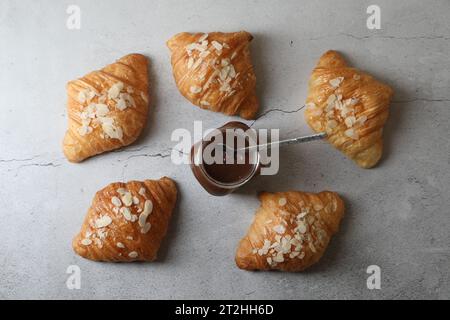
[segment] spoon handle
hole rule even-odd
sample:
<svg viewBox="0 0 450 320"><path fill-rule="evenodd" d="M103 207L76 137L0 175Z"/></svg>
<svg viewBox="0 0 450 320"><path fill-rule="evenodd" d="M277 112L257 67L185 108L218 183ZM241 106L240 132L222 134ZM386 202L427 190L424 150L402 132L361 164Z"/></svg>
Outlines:
<svg viewBox="0 0 450 320"><path fill-rule="evenodd" d="M321 133L305 136L289 139L273 142L270 143L257 145L248 147L242 149L250 149L259 148L259 149L263 148L270 147L277 144L280 146L294 144L296 144L318 140L325 138L327 134L325 132L321 132Z"/></svg>

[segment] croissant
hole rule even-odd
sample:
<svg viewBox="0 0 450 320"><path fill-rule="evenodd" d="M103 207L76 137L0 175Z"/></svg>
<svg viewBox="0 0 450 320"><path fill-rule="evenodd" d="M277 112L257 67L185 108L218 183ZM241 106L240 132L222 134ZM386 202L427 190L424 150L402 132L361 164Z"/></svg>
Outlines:
<svg viewBox="0 0 450 320"><path fill-rule="evenodd" d="M125 183L112 183L103 189L97 192L89 209L79 233L74 239L72 244L75 252L82 257L96 261L122 262L139 261L151 261L155 259L162 240L165 236L177 196L177 189L174 181L166 177L156 180L132 181Z"/></svg>
<svg viewBox="0 0 450 320"><path fill-rule="evenodd" d="M68 115L68 129L63 140L63 150L67 159L72 162L80 162L89 157L128 145L136 140L147 122L148 106L148 63L145 56L138 54L130 54L98 71L92 72L79 79L71 81L67 84L68 101L67 105Z"/></svg>
<svg viewBox="0 0 450 320"><path fill-rule="evenodd" d="M288 192L270 193L264 192L260 194L261 205L256 214L253 222L246 235L239 243L235 259L237 266L242 269L249 270L279 270L293 272L301 271L318 262L326 250L332 235L338 231L339 225L344 213L344 203L336 193L325 191L317 194L294 191Z"/></svg>
<svg viewBox="0 0 450 320"><path fill-rule="evenodd" d="M179 33L166 42L171 52L171 61L176 84L181 94L192 103L202 108L217 112L221 112L227 115L238 115L245 119L253 119L258 109L258 103L255 90L256 80L250 56L249 44L253 37L250 33L243 31L232 33L215 32L207 34L201 33Z"/></svg>
<svg viewBox="0 0 450 320"><path fill-rule="evenodd" d="M320 58L316 67L313 71L309 83L309 89L306 106L305 117L308 124L315 132L326 132L328 141L363 168L370 168L376 165L382 155L383 144L382 137L383 128L388 116L389 106L393 91L390 87L376 80L370 75L355 68L350 68L340 54L335 51L328 51Z"/></svg>

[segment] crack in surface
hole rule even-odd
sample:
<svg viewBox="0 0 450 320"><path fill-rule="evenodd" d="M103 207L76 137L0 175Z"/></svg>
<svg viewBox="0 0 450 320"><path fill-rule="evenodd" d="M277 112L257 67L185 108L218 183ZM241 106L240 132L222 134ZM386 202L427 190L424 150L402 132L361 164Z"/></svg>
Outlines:
<svg viewBox="0 0 450 320"><path fill-rule="evenodd" d="M383 35L372 35L360 36L349 33L336 33L338 34L325 35L321 36L302 39L303 40L315 41L329 38L343 36L353 38L359 40L364 40L373 38L376 39L386 39L409 40L442 40L446 41L450 40L450 36L439 35L437 36L428 36L424 35L420 36L412 36L408 37L403 36Z"/></svg>
<svg viewBox="0 0 450 320"><path fill-rule="evenodd" d="M277 108L273 108L268 110L264 112L258 116L256 118L250 125L249 127L252 127L255 123L257 121L269 114L273 112L279 112L285 114L289 114L298 112L304 108L306 106L304 105L294 110L285 110Z"/></svg>

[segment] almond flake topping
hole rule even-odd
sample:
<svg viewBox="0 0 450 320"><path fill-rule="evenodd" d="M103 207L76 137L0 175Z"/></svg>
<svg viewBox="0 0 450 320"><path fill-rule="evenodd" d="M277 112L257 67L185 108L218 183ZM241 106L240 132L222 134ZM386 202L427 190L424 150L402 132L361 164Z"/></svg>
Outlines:
<svg viewBox="0 0 450 320"><path fill-rule="evenodd" d="M128 192L124 193L121 197L121 199L124 205L128 207L132 205L133 204L133 200L132 195L130 192Z"/></svg>
<svg viewBox="0 0 450 320"><path fill-rule="evenodd" d="M122 207L120 210L121 214L124 216L125 220L130 221L132 221L132 217L130 209L126 207Z"/></svg>
<svg viewBox="0 0 450 320"><path fill-rule="evenodd" d="M283 234L286 230L286 228L282 225L278 225L274 227L273 226L273 230L279 234Z"/></svg>
<svg viewBox="0 0 450 320"><path fill-rule="evenodd" d="M336 89L337 88L338 88L344 79L344 77L337 77L337 78L330 80L329 83L332 87Z"/></svg>
<svg viewBox="0 0 450 320"><path fill-rule="evenodd" d="M111 99L116 99L119 95L122 90L123 90L124 86L125 85L121 82L117 82L110 87L108 91L108 98Z"/></svg>
<svg viewBox="0 0 450 320"><path fill-rule="evenodd" d="M130 258L137 258L138 257L138 253L135 251L130 252L128 255Z"/></svg>
<svg viewBox="0 0 450 320"><path fill-rule="evenodd" d="M82 245L87 246L91 244L92 242L92 240L88 239L82 239L81 242Z"/></svg>
<svg viewBox="0 0 450 320"><path fill-rule="evenodd" d="M141 187L139 191L139 193L141 196L145 196L146 192L146 189L143 187Z"/></svg>
<svg viewBox="0 0 450 320"><path fill-rule="evenodd" d="M279 205L282 206L286 205L287 201L287 199L283 197L284 198L280 198L278 202Z"/></svg>
<svg viewBox="0 0 450 320"><path fill-rule="evenodd" d="M202 88L197 86L191 86L190 88L190 92L194 94L197 94L201 92L202 90Z"/></svg>
<svg viewBox="0 0 450 320"><path fill-rule="evenodd" d="M117 242L116 246L119 248L125 248L125 245L123 243L119 242Z"/></svg>
<svg viewBox="0 0 450 320"><path fill-rule="evenodd" d="M122 203L118 197L115 196L111 198L111 200L112 204L116 207L120 207L122 204Z"/></svg>
<svg viewBox="0 0 450 320"><path fill-rule="evenodd" d="M95 227L98 228L102 228L107 226L112 223L112 221L111 217L105 215L95 220Z"/></svg>

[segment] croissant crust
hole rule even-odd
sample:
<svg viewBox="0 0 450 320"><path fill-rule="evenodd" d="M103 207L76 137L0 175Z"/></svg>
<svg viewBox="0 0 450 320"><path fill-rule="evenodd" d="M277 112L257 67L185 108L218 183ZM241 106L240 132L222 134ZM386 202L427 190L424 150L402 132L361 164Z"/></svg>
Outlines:
<svg viewBox="0 0 450 320"><path fill-rule="evenodd" d="M221 112L227 115L238 115L245 119L253 119L258 109L258 103L255 90L256 79L251 61L249 44L253 37L249 32L241 31L242 32L228 33L214 32L209 34L197 33L193 34L184 32L176 35L166 42L171 52L171 61L176 84L181 94L192 103L202 108L217 112Z"/></svg>
<svg viewBox="0 0 450 320"><path fill-rule="evenodd" d="M75 252L82 257L96 261L124 262L137 261L151 261L155 259L162 240L165 236L177 196L177 189L174 181L166 177L156 180L132 181L125 183L112 183L96 193L80 231L74 239L72 244Z"/></svg>
<svg viewBox="0 0 450 320"><path fill-rule="evenodd" d="M147 58L139 54L131 54L124 57L100 70L92 72L79 79L71 81L67 84L67 96L68 128L63 141L63 150L67 159L72 162L80 162L89 157L128 145L137 139L146 123L148 111L148 63Z"/></svg>
<svg viewBox="0 0 450 320"><path fill-rule="evenodd" d="M388 117L389 106L393 91L389 86L378 81L368 74L355 68L349 67L340 54L335 51L328 51L320 59L310 78L305 115L306 121L315 132L328 132L327 140L363 168L370 168L376 165L382 155L383 144L382 137L383 128Z"/></svg>
<svg viewBox="0 0 450 320"><path fill-rule="evenodd" d="M337 232L344 213L344 204L340 197L334 192L325 191L316 194L296 191L272 193L264 192L260 194L261 206L257 211L253 222L246 235L239 243L235 259L237 266L242 269L249 270L279 270L293 272L301 271L316 263L323 255L333 234Z"/></svg>

